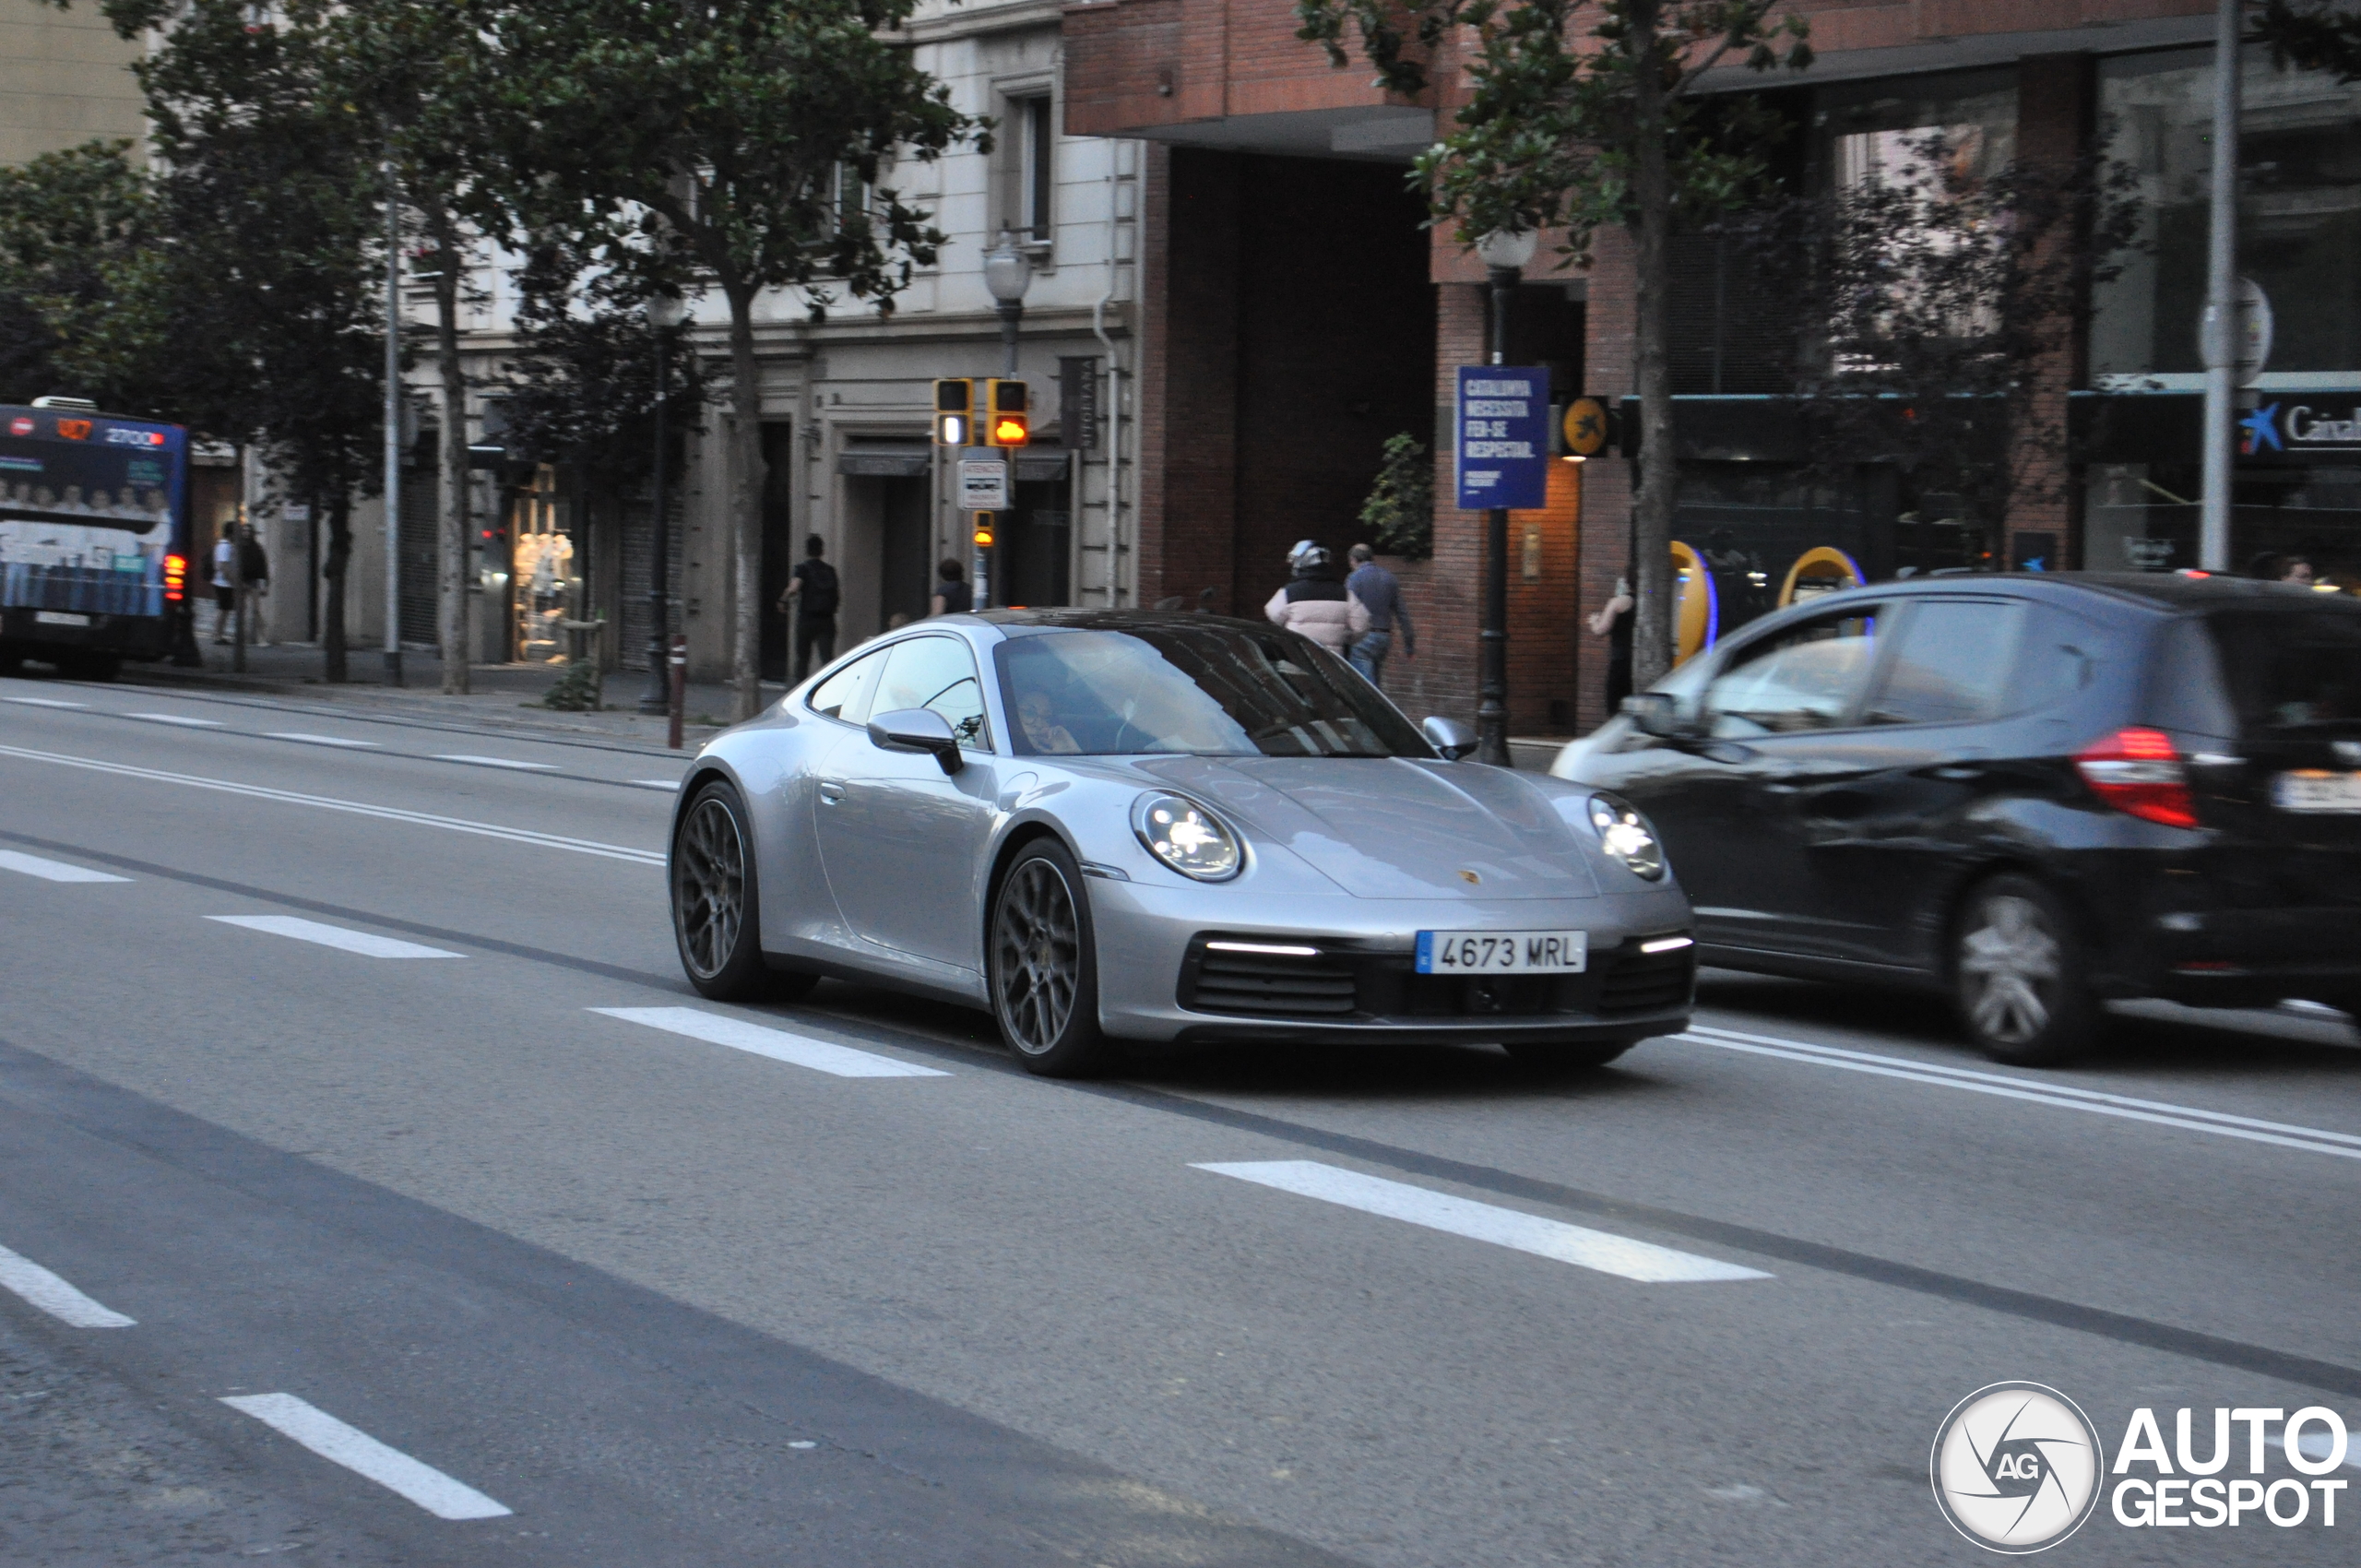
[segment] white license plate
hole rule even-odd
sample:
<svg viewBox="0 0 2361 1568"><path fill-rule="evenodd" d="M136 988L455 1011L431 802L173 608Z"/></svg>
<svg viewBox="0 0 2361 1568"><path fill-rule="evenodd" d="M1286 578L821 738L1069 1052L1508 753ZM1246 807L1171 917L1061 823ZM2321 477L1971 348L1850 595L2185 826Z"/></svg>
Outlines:
<svg viewBox="0 0 2361 1568"><path fill-rule="evenodd" d="M92 624L90 615L78 613L41 611L34 614L35 624L45 625L88 627Z"/></svg>
<svg viewBox="0 0 2361 1568"><path fill-rule="evenodd" d="M1423 974L1527 973L1579 973L1586 970L1587 932L1577 929L1509 932L1418 932L1415 969Z"/></svg>
<svg viewBox="0 0 2361 1568"><path fill-rule="evenodd" d="M2310 769L2279 773L2273 783L2273 804L2280 810L2299 813L2361 813L2361 772L2336 772Z"/></svg>

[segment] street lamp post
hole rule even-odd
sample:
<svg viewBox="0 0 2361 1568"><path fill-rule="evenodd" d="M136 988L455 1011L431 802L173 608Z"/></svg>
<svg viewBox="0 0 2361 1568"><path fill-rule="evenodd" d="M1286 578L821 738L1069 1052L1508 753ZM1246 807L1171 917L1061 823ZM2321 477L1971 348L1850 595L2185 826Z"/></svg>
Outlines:
<svg viewBox="0 0 2361 1568"><path fill-rule="evenodd" d="M670 707L669 615L669 520L666 485L669 384L669 351L671 335L685 315L684 303L675 295L652 295L646 308L655 344L654 443L648 603L649 628L647 648L648 685L637 707L642 715L664 715Z"/></svg>
<svg viewBox="0 0 2361 1568"><path fill-rule="evenodd" d="M1014 380L1018 374L1019 334L1024 309L1023 299L1032 277L1032 259L1017 243L1013 232L1003 227L993 248L982 257L985 285L994 299L1004 349L1005 376ZM977 611L989 608L988 558L985 545L974 544L971 561L971 576ZM989 422L996 410L986 408L983 418ZM1008 474L1013 501L1014 473Z"/></svg>
<svg viewBox="0 0 2361 1568"><path fill-rule="evenodd" d="M1513 766L1507 743L1507 685L1506 668L1507 620L1506 569L1508 512L1504 507L1487 509L1482 615L1479 638L1477 761L1504 767ZM1500 366L1507 362L1509 311L1513 292L1534 254L1538 235L1530 229L1509 229L1486 233L1476 244L1477 255L1486 267L1491 292L1489 363Z"/></svg>

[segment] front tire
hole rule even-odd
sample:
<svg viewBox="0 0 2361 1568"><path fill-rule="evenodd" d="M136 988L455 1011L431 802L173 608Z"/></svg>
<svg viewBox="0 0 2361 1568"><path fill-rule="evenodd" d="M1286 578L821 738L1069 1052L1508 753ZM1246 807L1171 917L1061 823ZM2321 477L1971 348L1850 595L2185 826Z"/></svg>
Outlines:
<svg viewBox="0 0 2361 1568"><path fill-rule="evenodd" d="M1115 1052L1099 1026L1095 938L1083 877L1074 858L1058 840L1042 838L1026 846L1011 863L995 897L988 936L988 977L993 1013L1004 1040L1020 1063L1033 1074L1055 1077L1082 1077L1106 1070Z"/></svg>
<svg viewBox="0 0 2361 1568"><path fill-rule="evenodd" d="M2027 876L1996 876L1970 893L1955 928L1952 966L1955 997L1964 1026L1977 1046L1995 1061L2020 1066L2061 1065L2087 1050L2094 1033L2099 1004L2087 980L2083 947L2067 907L2051 890Z"/></svg>
<svg viewBox="0 0 2361 1568"><path fill-rule="evenodd" d="M801 999L817 983L813 975L774 972L765 966L760 944L758 883L752 826L742 797L730 783L716 781L701 789L681 819L670 863L670 902L677 944L686 977L702 996L724 1002Z"/></svg>

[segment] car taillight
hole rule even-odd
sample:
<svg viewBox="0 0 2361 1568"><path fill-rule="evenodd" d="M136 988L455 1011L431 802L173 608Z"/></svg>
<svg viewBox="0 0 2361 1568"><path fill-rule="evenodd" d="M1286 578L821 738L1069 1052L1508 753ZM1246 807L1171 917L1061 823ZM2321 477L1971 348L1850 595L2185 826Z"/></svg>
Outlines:
<svg viewBox="0 0 2361 1568"><path fill-rule="evenodd" d="M187 563L184 557L175 553L166 555L163 564L165 597L168 601L178 602L184 599Z"/></svg>
<svg viewBox="0 0 2361 1568"><path fill-rule="evenodd" d="M2199 826L2187 774L2170 736L2157 730L2134 727L2122 729L2093 743L2075 757L2077 769L2101 801L2115 809L2140 819L2190 829Z"/></svg>

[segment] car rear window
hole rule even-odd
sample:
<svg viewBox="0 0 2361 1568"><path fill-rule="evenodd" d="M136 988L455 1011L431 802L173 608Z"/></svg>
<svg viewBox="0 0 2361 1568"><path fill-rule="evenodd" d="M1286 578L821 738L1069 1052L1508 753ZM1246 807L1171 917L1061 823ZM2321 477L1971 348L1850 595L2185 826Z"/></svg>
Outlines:
<svg viewBox="0 0 2361 1568"><path fill-rule="evenodd" d="M2220 679L2244 733L2361 726L2361 610L2327 604L2283 610L2217 614L2206 625L2219 658Z"/></svg>

